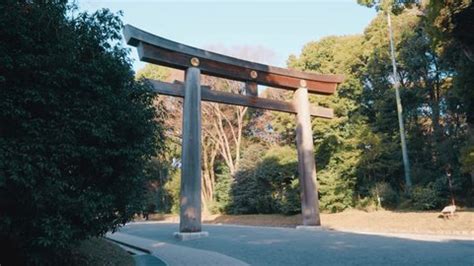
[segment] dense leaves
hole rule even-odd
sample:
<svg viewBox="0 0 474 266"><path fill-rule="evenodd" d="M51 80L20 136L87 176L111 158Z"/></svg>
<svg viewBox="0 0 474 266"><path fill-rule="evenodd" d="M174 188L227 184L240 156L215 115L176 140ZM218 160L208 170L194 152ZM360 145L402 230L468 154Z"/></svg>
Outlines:
<svg viewBox="0 0 474 266"><path fill-rule="evenodd" d="M402 12L405 7L410 7L416 4L420 4L421 0L357 0L357 3L369 7L374 7L378 10L389 11L397 13Z"/></svg>
<svg viewBox="0 0 474 266"><path fill-rule="evenodd" d="M451 203L466 206L473 205L474 163L474 141L472 130L474 111L472 40L464 30L472 27L473 1L422 1L358 0L360 4L375 8L380 11L361 34L349 36L329 36L306 44L298 56L292 55L288 58L288 67L310 72L344 74L345 82L339 85L335 96L310 96L311 104L334 108L336 117L330 120L312 119L321 210L335 212L350 208L396 208L435 209ZM242 158L235 171L225 171L223 156L217 156L209 168L216 172L216 182L211 211L233 213L296 213L300 210L298 176L296 171L295 136L295 119L293 115L268 111L255 111L248 115L242 141ZM387 13L391 13L403 111L413 183L413 193L406 194L391 60L389 52ZM292 93L268 89L261 94L269 98L292 101ZM162 77L164 72L156 70L151 76ZM142 71L146 73L152 70L149 66Z"/></svg>
<svg viewBox="0 0 474 266"><path fill-rule="evenodd" d="M320 205L323 210L335 212L354 207L366 207L371 204L379 207L394 208L436 209L454 201L459 205L472 205L472 164L473 158L472 145L473 139L469 140L472 111L472 76L473 66L461 49L449 53L440 48L440 44L450 47L454 45L450 40L441 40L436 37L429 17L419 17L420 10L416 8L400 9L410 7L409 1L365 1L365 5L378 5L381 9L388 4L398 8L399 15L392 17L396 44L398 72L401 82L401 93L408 140L409 155L412 165L411 170L415 186L412 195L404 195L403 169L390 59L386 16L382 12L370 23L362 35L326 37L306 45L299 56L290 56L288 62L289 67L307 71L344 74L347 80L339 86L336 96L311 96L312 103L334 108L337 118L330 121L313 119L313 129L320 195ZM252 185L263 166L253 160L253 167L237 173L233 191L234 200L242 207L232 209L241 213L262 212L262 203L253 201L250 195L271 195L271 182ZM274 114L271 125L281 136L281 144L294 145L294 118L287 114ZM264 208L268 212L283 212L272 205ZM280 180L272 173L265 174L273 182ZM269 197L261 201L268 204L274 201ZM288 190L292 185L286 184ZM286 95L287 101L292 99ZM247 194L242 191L252 191Z"/></svg>
<svg viewBox="0 0 474 266"><path fill-rule="evenodd" d="M275 213L294 214L300 212L299 193L299 184L297 178L297 170L296 149L289 147L273 147L268 150L262 145L256 144L249 147L242 156L242 163L243 167L235 175L235 180L231 187L229 205L225 210L230 213L238 214L242 213L246 214L253 213Z"/></svg>
<svg viewBox="0 0 474 266"><path fill-rule="evenodd" d="M105 9L92 14L76 14L65 1L55 1L54 5L46 1L6 1L0 3L0 97L0 234L2 243L19 251L19 256L29 263L52 264L66 257L60 255L78 240L103 234L130 220L135 213L141 210L145 176L144 165L161 147L161 126L155 122L156 112L153 106L153 96L149 93L145 84L135 81L126 52L120 45L122 23L118 17Z"/></svg>

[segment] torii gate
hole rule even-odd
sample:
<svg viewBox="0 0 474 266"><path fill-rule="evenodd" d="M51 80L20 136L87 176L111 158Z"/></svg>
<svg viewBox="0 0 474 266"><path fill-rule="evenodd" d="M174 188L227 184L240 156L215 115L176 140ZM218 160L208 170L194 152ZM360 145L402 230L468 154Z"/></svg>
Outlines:
<svg viewBox="0 0 474 266"><path fill-rule="evenodd" d="M325 75L292 70L251 62L196 48L162 38L127 24L124 29L124 34L127 44L137 47L140 60L151 63L179 69L185 71L185 84L174 84L153 80L149 80L157 93L179 97L184 97L182 137L182 157L180 211L180 231L177 235L180 239L187 238L191 235L198 236L206 232L201 232L201 100L236 105L280 111L296 114L297 123L296 130L298 161L303 223L304 226L320 226L320 222L318 192L316 186L316 171L313 148L313 138L311 124L311 116L333 118L333 110L328 108L311 106L308 99L308 92L328 95L334 93L338 84L344 80L342 75ZM213 90L200 84L200 73L212 76L246 82L246 95L237 94ZM257 85L260 84L295 91L293 102L288 102L262 98L258 97Z"/></svg>

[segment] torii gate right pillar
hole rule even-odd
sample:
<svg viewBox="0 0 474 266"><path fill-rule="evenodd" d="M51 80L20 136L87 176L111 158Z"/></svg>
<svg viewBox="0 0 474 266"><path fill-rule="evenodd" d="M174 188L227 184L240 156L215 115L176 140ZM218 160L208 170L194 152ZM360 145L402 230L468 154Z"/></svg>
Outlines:
<svg viewBox="0 0 474 266"><path fill-rule="evenodd" d="M301 81L301 87L295 91L294 98L294 104L297 110L297 116L296 135L298 159L298 166L300 186L303 226L320 226L321 224L319 210L319 204L317 188L316 173L316 168L313 147L313 140L311 124L310 107L308 96L308 91L304 84L307 82Z"/></svg>

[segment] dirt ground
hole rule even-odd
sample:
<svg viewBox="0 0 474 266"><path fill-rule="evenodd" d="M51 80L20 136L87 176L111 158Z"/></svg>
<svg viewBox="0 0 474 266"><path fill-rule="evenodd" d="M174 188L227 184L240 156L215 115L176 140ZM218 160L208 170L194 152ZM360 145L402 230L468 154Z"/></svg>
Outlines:
<svg viewBox="0 0 474 266"><path fill-rule="evenodd" d="M474 236L474 210L459 211L451 219L445 219L438 217L440 212L406 212L380 211L368 212L356 210L349 210L340 213L332 214L321 214L321 218L322 226L330 229L339 230L359 231L393 233L434 234ZM286 227L293 227L300 225L301 215L288 216L280 215L267 215L260 214L256 215L205 215L203 218L203 223L214 224L231 224L261 226ZM179 222L179 217L176 215L169 215L155 214L150 216L150 220L156 220L166 222Z"/></svg>

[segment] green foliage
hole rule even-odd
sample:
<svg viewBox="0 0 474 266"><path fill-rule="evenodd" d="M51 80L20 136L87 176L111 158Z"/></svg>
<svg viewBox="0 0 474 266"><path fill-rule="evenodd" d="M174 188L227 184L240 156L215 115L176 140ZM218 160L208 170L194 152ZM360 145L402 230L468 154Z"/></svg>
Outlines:
<svg viewBox="0 0 474 266"><path fill-rule="evenodd" d="M243 151L241 161L240 163L241 167L235 174L231 190L231 202L229 206L229 213L236 214L240 214L257 213L257 204L260 205L260 202L267 192L265 187L259 185L255 177L255 169L261 160L265 151L265 147L259 144L256 144L249 146Z"/></svg>
<svg viewBox="0 0 474 266"><path fill-rule="evenodd" d="M385 14L379 14L365 30L362 36L326 37L316 42L307 43L299 57L290 56L287 63L291 67L307 71L345 74L347 80L340 85L336 97L312 97L311 101L334 109L337 118L330 121L313 120L313 126L322 208L331 211L339 211L352 206L361 199L367 200L367 204L376 199L373 190L382 184L385 201L382 206L392 208L397 206L403 186L403 173L399 140L398 125L392 82L386 19ZM467 154L464 150L459 158L461 144L469 134L469 127L472 90L467 91L471 84L473 67L468 60L441 56L435 48L428 23L416 15L416 9L406 9L397 16L392 17L399 74L402 82L401 94L408 141L409 155L412 160L412 173L415 184L424 187L431 183L436 184L438 201L446 201L448 186L441 177L453 172L453 190L460 198L468 196L468 175L459 174L459 168ZM278 115L273 127L293 143L294 137L285 132L288 125L293 126L292 118L285 115ZM393 4L408 7L404 1L360 1L368 5Z"/></svg>
<svg viewBox="0 0 474 266"><path fill-rule="evenodd" d="M426 186L415 186L413 189L412 194L413 208L420 210L430 210L434 209L441 208L445 202L441 199L439 191L436 190L433 183L431 183Z"/></svg>
<svg viewBox="0 0 474 266"><path fill-rule="evenodd" d="M430 34L434 39L434 44L443 50L443 46L450 46L453 39L461 42L472 43L472 40L465 39L462 37L470 36L465 33L460 31L467 29L473 25L469 25L469 21L464 21L458 17L464 11L468 11L469 7L472 6L472 0L458 0L456 1L430 1L426 4L425 11L427 21L429 26Z"/></svg>
<svg viewBox="0 0 474 266"><path fill-rule="evenodd" d="M166 192L170 195L171 199L170 205L171 209L170 208L171 213L178 214L180 209L180 201L179 203L180 196L181 176L181 172L182 171L178 170L172 173L169 180L166 183L164 188Z"/></svg>
<svg viewBox="0 0 474 266"><path fill-rule="evenodd" d="M462 171L469 174L474 173L474 143L468 143L471 144L465 147L461 150L461 157Z"/></svg>
<svg viewBox="0 0 474 266"><path fill-rule="evenodd" d="M334 108L336 118L329 120L313 119L313 126L321 208L333 212L340 211L357 205L369 208L375 203L385 208L396 208L403 197L404 178L398 123L393 86L392 69L389 47L386 14L381 12L368 26L362 35L348 36L329 36L305 45L299 56L291 55L287 62L289 67L310 72L344 74L345 82L339 85L336 96L310 96L310 101L315 104ZM401 94L413 181L417 188L415 200L406 202L412 207L425 209L438 207L447 202L451 191L460 203L468 202L472 192L470 159L471 147L468 140L474 115L472 91L474 64L459 52L444 52L438 47L452 47L449 40L437 40L428 17L419 17L420 11L413 5L419 1L358 1L358 3L398 14L392 17L398 73L401 79ZM272 199L278 198L271 182L261 178L263 172L271 180L279 180L276 172L267 171L261 160L249 162L251 171L243 169L237 173L234 189L234 211L247 213L262 212L282 212L282 208ZM273 115L272 127L280 136L280 144L292 146L295 141L295 121L291 115L280 113ZM452 188L448 184L446 176L452 176ZM288 190L294 183L288 182L283 187ZM249 197L256 194L260 200L255 201ZM291 94L284 94L287 100L291 100ZM277 163L271 161L265 161L269 166ZM426 205L427 199L431 200L431 206Z"/></svg>
<svg viewBox="0 0 474 266"><path fill-rule="evenodd" d="M280 212L286 215L292 215L296 214L301 213L301 207L300 188L299 179L295 179L291 180L289 184L284 184L282 188L283 193L280 199Z"/></svg>
<svg viewBox="0 0 474 266"><path fill-rule="evenodd" d="M360 198L355 202L355 206L354 206L356 209L364 211L369 212L377 211L379 206L378 207L376 199L370 197L366 197L364 198Z"/></svg>
<svg viewBox="0 0 474 266"><path fill-rule="evenodd" d="M158 80L165 81L170 77L171 73L170 69L165 67L160 66L153 64L146 64L144 67L137 71L136 76L138 79L143 78Z"/></svg>
<svg viewBox="0 0 474 266"><path fill-rule="evenodd" d="M244 153L242 157L242 165L246 166L235 174L235 180L232 185L231 196L231 202L229 208L229 212L235 214L266 213L276 213L293 214L300 211L299 192L299 184L297 180L297 157L295 149L287 146L279 147L274 147L266 151L263 146L256 144L249 147Z"/></svg>
<svg viewBox="0 0 474 266"><path fill-rule="evenodd" d="M362 151L360 148L362 132L366 129L365 118L358 113L360 98L363 94L363 86L359 78L359 69L363 63L360 59L365 52L362 44L363 38L359 36L348 36L338 37L333 36L324 38L317 42L312 42L306 45L298 58L294 57L289 61L290 67L312 72L345 74L345 82L339 86L337 94L333 96L311 96L310 101L317 104L330 107L335 110L336 118L329 120L313 119L313 132L315 140L315 147L320 196L320 205L322 209L333 212L340 211L353 206L354 191L357 177L355 165L359 163ZM286 123L294 118L288 116L287 120L279 119L278 123ZM280 126L274 126L278 131Z"/></svg>
<svg viewBox="0 0 474 266"><path fill-rule="evenodd" d="M393 12L397 14L403 11L403 9L407 7L411 7L415 4L419 4L420 0L357 0L357 3L371 8L375 7L377 11L389 11Z"/></svg>
<svg viewBox="0 0 474 266"><path fill-rule="evenodd" d="M0 240L16 249L29 264L55 264L67 257L63 255L76 241L105 234L108 230L114 230L132 218L142 207L143 191L146 178L145 165L162 146L162 127L155 120L157 113L153 106L153 97L144 83L135 80L126 51L121 46L121 20L106 9L93 14L73 13L65 1L17 1L7 0L0 3L0 40L0 126Z"/></svg>
<svg viewBox="0 0 474 266"><path fill-rule="evenodd" d="M148 178L145 193L145 200L143 208L143 213L153 213L157 212L164 213L169 213L171 210L173 199L169 191L165 189L165 185L169 178L169 174L171 166L166 163L164 163L165 159L160 157L161 158L153 157L147 165L146 170L146 174Z"/></svg>
<svg viewBox="0 0 474 266"><path fill-rule="evenodd" d="M399 196L397 192L392 187L389 183L385 182L379 182L375 184L375 186L371 189L370 193L372 198L376 200L378 205L379 199L380 201L380 206L379 207L385 208L392 209L397 207L399 202Z"/></svg>
<svg viewBox="0 0 474 266"><path fill-rule="evenodd" d="M132 266L136 264L131 254L119 246L109 241L102 238L92 238L87 240L81 241L77 247L72 251L71 258L71 262L67 265L76 266L95 266L99 265L106 266Z"/></svg>
<svg viewBox="0 0 474 266"><path fill-rule="evenodd" d="M227 213L229 210L229 206L231 202L231 198L232 182L233 180L227 167L221 166L222 169L219 174L216 174L217 178L214 190L214 194L213 196L214 200L211 204L210 208L209 208L212 213Z"/></svg>

